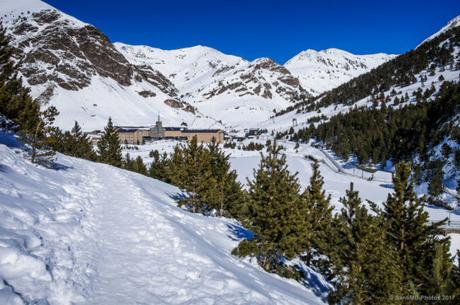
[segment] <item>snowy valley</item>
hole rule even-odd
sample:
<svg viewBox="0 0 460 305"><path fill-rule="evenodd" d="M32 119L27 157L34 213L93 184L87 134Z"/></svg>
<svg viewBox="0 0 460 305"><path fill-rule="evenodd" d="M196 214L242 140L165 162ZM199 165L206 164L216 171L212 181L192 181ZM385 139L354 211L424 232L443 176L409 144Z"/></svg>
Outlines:
<svg viewBox="0 0 460 305"><path fill-rule="evenodd" d="M0 0L0 189L0 305L175 305L183 304L276 305L326 304L403 305L407 297L429 304L424 298L445 297L455 305L460 297L460 16L402 55L380 53L359 55L335 48L320 50L306 49L284 63L265 57L250 60L201 45L171 50L113 41L101 30L40 0Z"/></svg>

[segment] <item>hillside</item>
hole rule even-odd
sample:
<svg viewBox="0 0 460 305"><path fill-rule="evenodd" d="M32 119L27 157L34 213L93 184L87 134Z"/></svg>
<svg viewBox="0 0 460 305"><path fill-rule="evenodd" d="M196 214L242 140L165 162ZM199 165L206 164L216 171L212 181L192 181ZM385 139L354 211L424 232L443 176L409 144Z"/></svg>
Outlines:
<svg viewBox="0 0 460 305"><path fill-rule="evenodd" d="M2 219L0 226L1 239L0 256L0 304L6 304L147 304L202 304L206 303L245 304L322 304L321 300L311 291L292 280L286 280L263 271L256 264L230 256L230 251L247 232L231 219L206 217L177 208L173 198L181 193L177 188L150 178L105 165L58 155L56 169L49 169L34 165L28 161L20 143L12 136L1 132L0 137L0 215Z"/></svg>
<svg viewBox="0 0 460 305"><path fill-rule="evenodd" d="M280 112L262 125L270 130L281 131L287 131L293 124L293 120L297 121L296 129L308 127L312 123L323 121L340 113L346 112L355 107L363 107L367 108L380 107L383 103L387 107L400 108L421 100L433 100L444 82L449 81L458 81L460 77L459 71L460 67L460 48L459 44L460 34L460 26L452 27L458 17L447 24L437 35L433 35L423 43L413 50L398 56L367 73L361 75L339 86L312 99L298 103Z"/></svg>
<svg viewBox="0 0 460 305"><path fill-rule="evenodd" d="M299 53L283 65L294 75L298 77L303 87L311 94L315 96L332 89L356 77L373 69L396 56L382 53L366 55L357 55L338 49L329 49L318 51L309 49Z"/></svg>

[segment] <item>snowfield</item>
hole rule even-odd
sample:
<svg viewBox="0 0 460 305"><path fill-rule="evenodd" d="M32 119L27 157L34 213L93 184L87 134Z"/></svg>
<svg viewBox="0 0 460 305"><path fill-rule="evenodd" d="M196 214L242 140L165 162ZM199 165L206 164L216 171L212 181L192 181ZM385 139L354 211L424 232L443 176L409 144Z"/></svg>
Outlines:
<svg viewBox="0 0 460 305"><path fill-rule="evenodd" d="M321 298L297 282L266 273L253 262L232 257L230 251L247 232L234 220L209 217L190 213L177 207L173 198L181 194L177 188L150 178L105 165L58 155L56 169L47 169L30 163L25 157L20 144L12 136L0 133L0 257L0 304L48 304L52 305L83 304L256 304L322 304Z"/></svg>

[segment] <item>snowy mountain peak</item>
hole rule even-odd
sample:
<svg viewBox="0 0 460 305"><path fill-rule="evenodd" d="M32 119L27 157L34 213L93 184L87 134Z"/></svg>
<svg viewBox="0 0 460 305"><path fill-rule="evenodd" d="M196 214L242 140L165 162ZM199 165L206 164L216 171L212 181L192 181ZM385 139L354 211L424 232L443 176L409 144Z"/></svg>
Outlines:
<svg viewBox="0 0 460 305"><path fill-rule="evenodd" d="M50 9L54 9L53 7L42 1L38 0L23 0L19 1L15 0L0 0L0 8L3 14L7 13L14 14L20 14L27 11L30 13L37 12L43 10Z"/></svg>
<svg viewBox="0 0 460 305"><path fill-rule="evenodd" d="M191 91L190 87L194 87L205 79L246 62L246 61L239 57L225 54L215 49L199 45L193 47L171 50L166 50L155 48L148 46L133 46L121 43L115 43L114 46L120 52L132 63L149 66L156 70L160 71L165 75L182 91Z"/></svg>
<svg viewBox="0 0 460 305"><path fill-rule="evenodd" d="M67 20L68 23L74 26L83 26L87 25L87 24L71 16L57 10L55 8L44 2L39 0L0 0L0 23L7 27L13 23L18 21L18 18L24 19L25 18L29 18L35 14L44 11L50 11L55 12L55 14L59 15L59 18Z"/></svg>
<svg viewBox="0 0 460 305"><path fill-rule="evenodd" d="M366 55L356 55L344 50L333 48L318 51L311 49L304 50L286 62L284 66L294 75L298 77L303 87L313 95L317 95L336 87L346 82L359 75L367 72L381 64L391 59L396 56L382 53Z"/></svg>

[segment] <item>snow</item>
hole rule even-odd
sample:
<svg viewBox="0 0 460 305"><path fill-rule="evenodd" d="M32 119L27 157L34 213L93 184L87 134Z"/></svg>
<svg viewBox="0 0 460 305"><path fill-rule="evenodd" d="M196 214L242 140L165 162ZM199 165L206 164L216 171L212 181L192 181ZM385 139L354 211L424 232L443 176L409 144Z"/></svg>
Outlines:
<svg viewBox="0 0 460 305"><path fill-rule="evenodd" d="M383 53L364 55L356 55L340 49L331 48L324 50L318 51L311 49L306 50L301 52L286 62L284 65L291 73L299 78L303 87L308 91L314 95L318 95L324 92L332 89L364 73L368 72L372 69L397 56Z"/></svg>
<svg viewBox="0 0 460 305"><path fill-rule="evenodd" d="M15 18L22 17L28 17L28 15L45 10L52 10L57 11L55 8L43 1L37 0L0 0L0 21L4 22L4 26L8 26L8 23L13 22ZM71 26L80 27L87 25L87 24L71 16L59 11L61 18L70 21Z"/></svg>
<svg viewBox="0 0 460 305"><path fill-rule="evenodd" d="M273 109L280 110L293 104L272 89L273 97L265 98L258 95L245 95L236 90L229 90L223 93L208 97L207 93L220 88L224 85L244 82L247 89L251 90L264 83L271 84L270 87L274 87L274 83L282 84L278 78L284 76L279 73L264 69L254 72L255 66L269 59L260 58L250 62L236 56L224 54L217 50L203 46L199 46L174 50L163 50L146 46L132 46L121 43L114 43L115 48L126 57L131 63L151 66L168 77L180 91L180 98L196 107L200 112L221 122L226 125L228 129L235 128L241 129L254 127L261 122L266 121L273 113ZM247 82L241 78L252 73L258 79L254 84L252 80Z"/></svg>
<svg viewBox="0 0 460 305"><path fill-rule="evenodd" d="M170 97L158 90L156 97L145 98L137 93L143 90L151 90L152 88L147 83L135 83L129 87L122 86L112 79L94 76L89 86L78 91L67 90L60 88L56 88L56 93L50 101L49 105L55 105L61 113L57 118L56 125L67 130L72 128L74 120L77 120L85 131L89 131L97 129L102 129L107 123L108 118L112 117L114 124L124 126L137 126L142 125L149 126L154 125L159 114L165 126L180 126L181 122L186 122L190 128L200 128L221 127L221 124L211 118L207 118L203 115L195 115L180 109L173 108L163 103L163 101Z"/></svg>
<svg viewBox="0 0 460 305"><path fill-rule="evenodd" d="M0 6L2 14L10 13L12 15L18 15L22 13L27 11L34 12L38 12L42 10L53 9L53 7L49 5L42 1L36 0L22 0L18 1L8 0L0 0Z"/></svg>
<svg viewBox="0 0 460 305"><path fill-rule="evenodd" d="M0 261L0 304L48 304L52 305L103 304L324 304L313 292L293 280L284 279L265 272L254 262L233 257L230 252L247 232L234 220L193 214L177 207L173 197L181 194L177 188L153 179L109 166L57 154L57 169L48 169L30 163L24 155L21 144L10 135L0 133Z"/></svg>
<svg viewBox="0 0 460 305"><path fill-rule="evenodd" d="M166 50L155 48L148 46L134 46L118 42L114 44L115 48L127 58L130 62L144 65L148 65L161 72L173 81L178 88L182 91L187 92L212 78L213 74L226 67L237 66L248 62L240 57L225 54L215 49L204 46L197 46L173 50Z"/></svg>

